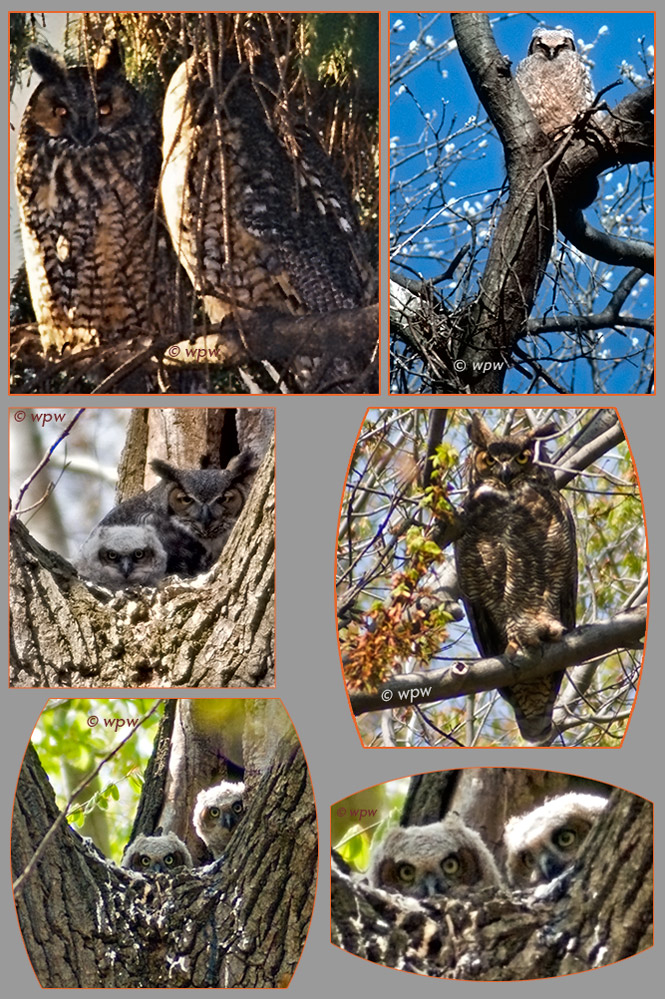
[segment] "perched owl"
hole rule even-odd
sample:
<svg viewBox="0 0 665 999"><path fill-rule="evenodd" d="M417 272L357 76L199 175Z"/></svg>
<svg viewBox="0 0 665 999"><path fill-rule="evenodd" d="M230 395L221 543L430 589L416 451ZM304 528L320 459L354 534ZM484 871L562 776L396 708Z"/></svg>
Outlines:
<svg viewBox="0 0 665 999"><path fill-rule="evenodd" d="M195 804L192 821L197 834L217 860L225 851L229 841L243 815L245 785L241 782L228 782L224 781L199 792Z"/></svg>
<svg viewBox="0 0 665 999"><path fill-rule="evenodd" d="M133 328L153 327L161 296L153 292L159 269L155 258L154 199L161 164L157 124L144 101L124 76L120 47L115 40L96 66L67 67L51 53L33 46L28 51L29 62L42 80L29 101L21 121L16 164L16 181L21 231L30 290L44 351L57 354L117 340Z"/></svg>
<svg viewBox="0 0 665 999"><path fill-rule="evenodd" d="M192 858L185 844L172 831L165 835L147 836L140 834L127 849L122 861L121 866L140 873L169 873L182 867L193 868Z"/></svg>
<svg viewBox="0 0 665 999"><path fill-rule="evenodd" d="M505 829L504 840L507 852L506 868L509 882L516 887L530 887L553 880L576 860L584 842L594 823L607 806L607 798L592 794L571 792L551 799L526 814L509 819Z"/></svg>
<svg viewBox="0 0 665 999"><path fill-rule="evenodd" d="M148 523L124 526L118 525L106 526L102 523L93 530L82 546L76 565L77 570L80 576L104 587L114 590L135 586L153 586L167 574L167 553L154 526Z"/></svg>
<svg viewBox="0 0 665 999"><path fill-rule="evenodd" d="M590 107L594 99L594 90L589 71L576 50L573 32L566 28L552 29L540 26L534 29L527 56L517 67L516 80L526 100L544 132L549 134L571 125L579 113Z"/></svg>
<svg viewBox="0 0 665 999"><path fill-rule="evenodd" d="M494 435L482 418L474 414L468 430L474 448L469 462L468 491L463 507L462 534L456 545L455 556L459 584L474 640L482 656L516 655L547 641L559 640L564 632L576 627L577 559L575 527L571 512L555 485L551 471L535 460L536 439L553 433L553 424L505 436ZM553 708L563 676L561 672L500 689L499 693L512 705L522 738L533 743L544 740L550 735Z"/></svg>
<svg viewBox="0 0 665 999"><path fill-rule="evenodd" d="M175 71L166 93L163 111L164 163L160 194L174 248L213 323L230 316L239 322L261 308L296 315L352 309L373 299L373 277L362 234L343 182L315 135L300 122L293 122L276 96L280 89L279 75L266 58L256 60L251 66L228 51L216 58L215 79L211 80L206 62L192 56Z"/></svg>
<svg viewBox="0 0 665 999"><path fill-rule="evenodd" d="M385 838L373 848L367 878L372 886L420 899L447 893L461 886L479 888L502 884L501 876L492 855L477 832L471 829L456 815L451 813L442 821L423 826L397 827L390 830Z"/></svg>

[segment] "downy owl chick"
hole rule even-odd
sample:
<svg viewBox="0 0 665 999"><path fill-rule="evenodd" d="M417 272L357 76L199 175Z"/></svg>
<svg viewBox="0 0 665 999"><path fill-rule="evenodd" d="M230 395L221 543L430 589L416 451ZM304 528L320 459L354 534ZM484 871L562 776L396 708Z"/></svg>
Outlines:
<svg viewBox="0 0 665 999"><path fill-rule="evenodd" d="M167 574L167 553L154 527L149 524L107 526L102 523L95 528L82 546L76 565L79 575L110 590L116 590L133 586L153 586Z"/></svg>
<svg viewBox="0 0 665 999"><path fill-rule="evenodd" d="M223 782L203 790L197 796L193 813L193 824L197 834L217 860L223 854L244 813L244 798L245 787L242 782Z"/></svg>
<svg viewBox="0 0 665 999"><path fill-rule="evenodd" d="M528 813L510 819L505 827L504 840L507 851L506 869L509 881L513 886L525 888L548 882L554 879L576 860L592 827L607 805L607 799L598 795L572 792L551 799Z"/></svg>
<svg viewBox="0 0 665 999"><path fill-rule="evenodd" d="M168 834L153 836L139 835L128 848L121 862L121 867L142 873L169 873L182 867L192 868L193 864L191 856L186 846L174 832Z"/></svg>
<svg viewBox="0 0 665 999"><path fill-rule="evenodd" d="M477 888L502 884L500 873L489 850L477 832L471 829L456 815L451 813L443 821L423 826L397 827L390 830L385 838L373 848L368 873L369 883L374 887L420 899L449 892L462 886Z"/></svg>
<svg viewBox="0 0 665 999"><path fill-rule="evenodd" d="M548 134L572 125L577 115L592 105L594 98L594 90L588 68L576 50L573 30L566 28L550 28L539 26L534 29L527 56L517 67L516 80L543 131Z"/></svg>
<svg viewBox="0 0 665 999"><path fill-rule="evenodd" d="M156 314L166 297L154 291L162 269L155 257L154 202L160 164L157 123L141 96L124 76L120 46L116 39L94 65L68 67L51 53L33 46L27 50L31 65L42 81L31 96L21 121L17 150L16 183L22 238L29 285L44 350L60 354L66 349L80 349L117 339L132 328L154 327Z"/></svg>

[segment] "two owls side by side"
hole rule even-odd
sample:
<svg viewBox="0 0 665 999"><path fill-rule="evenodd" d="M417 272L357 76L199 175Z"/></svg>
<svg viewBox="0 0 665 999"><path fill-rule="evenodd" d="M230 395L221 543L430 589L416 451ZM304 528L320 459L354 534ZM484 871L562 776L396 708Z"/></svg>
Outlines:
<svg viewBox="0 0 665 999"><path fill-rule="evenodd" d="M193 811L192 822L198 836L206 844L216 861L224 854L229 842L244 814L245 785L241 782L222 781L217 785L204 789L198 794ZM187 847L174 832L151 836L139 835L128 847L122 860L121 866L139 873L172 873L180 868L193 868L193 860Z"/></svg>
<svg viewBox="0 0 665 999"><path fill-rule="evenodd" d="M466 825L460 817L452 812L442 821L423 826L397 827L390 830L385 838L373 847L367 878L371 886L418 899L447 894L461 887L472 888L503 887L506 879L511 889L530 889L550 882L575 862L592 827L607 805L607 799L598 795L573 792L553 798L528 813L509 819L504 831L504 844L506 849L505 880L494 857L478 833Z"/></svg>
<svg viewBox="0 0 665 999"><path fill-rule="evenodd" d="M374 298L372 272L357 215L332 159L309 128L298 125L292 137L284 126L278 78L265 80L228 50L217 68L220 79L211 84L205 60L197 65L190 59L176 71L166 93L163 111L164 168L160 174L162 133L142 96L125 78L120 44L115 39L94 66L67 66L53 54L32 45L27 58L41 80L22 117L18 141L16 184L29 286L45 355L113 342L135 331L170 333L164 314L174 297L175 271L154 256L161 240L185 268L213 323L230 313L264 307L291 314L318 313L357 307ZM160 195L166 224L154 208ZM216 107L215 92L223 94Z"/></svg>
<svg viewBox="0 0 665 999"><path fill-rule="evenodd" d="M154 459L150 464L162 480L151 489L120 504L111 510L94 529L82 546L76 565L79 575L112 591L133 586L153 586L166 576L174 574L190 577L208 570L218 558L243 507L248 490L248 477L254 468L253 453L247 448L230 461L225 469L179 469L160 459Z"/></svg>

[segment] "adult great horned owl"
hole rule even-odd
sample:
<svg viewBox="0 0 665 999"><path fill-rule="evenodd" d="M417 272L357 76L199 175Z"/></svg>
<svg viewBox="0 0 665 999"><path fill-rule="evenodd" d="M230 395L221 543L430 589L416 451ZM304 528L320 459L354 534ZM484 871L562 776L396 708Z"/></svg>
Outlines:
<svg viewBox="0 0 665 999"><path fill-rule="evenodd" d="M478 833L471 829L456 815L451 813L442 821L423 826L397 827L390 830L385 838L373 848L368 871L368 882L374 887L420 899L447 893L461 886L480 888L493 885L502 885L502 880L494 859Z"/></svg>
<svg viewBox="0 0 665 999"><path fill-rule="evenodd" d="M343 182L331 160L311 130L290 118L277 95L284 84L266 56L251 63L226 50L210 57L210 64L193 55L176 70L166 93L163 110L164 162L161 183L162 202L174 249L214 323L231 316L241 323L260 308L295 315L350 309L370 302L373 296L373 277L360 227Z"/></svg>
<svg viewBox="0 0 665 999"><path fill-rule="evenodd" d="M216 860L225 852L228 843L244 813L244 799L245 785L241 782L233 782L223 781L217 785L210 787L199 792L194 807L192 821L197 834L208 847Z"/></svg>
<svg viewBox="0 0 665 999"><path fill-rule="evenodd" d="M146 836L141 834L131 843L122 859L121 866L140 873L169 873L182 867L193 868L192 856L186 846L174 832L168 834L153 836Z"/></svg>
<svg viewBox="0 0 665 999"><path fill-rule="evenodd" d="M83 545L77 564L80 575L113 589L137 585L153 585L165 575L193 576L208 570L219 556L242 509L249 486L248 477L253 469L253 453L247 449L231 460L225 469L179 469L160 459L154 459L151 464L162 480L154 487L117 505L100 522Z"/></svg>
<svg viewBox="0 0 665 999"><path fill-rule="evenodd" d="M534 29L527 56L517 67L516 80L526 100L544 132L548 134L571 125L578 114L590 107L594 99L594 89L588 69L577 52L572 30L565 28L552 29L541 26Z"/></svg>
<svg viewBox="0 0 665 999"><path fill-rule="evenodd" d="M551 471L535 461L536 440L551 434L555 428L551 424L506 436L495 436L481 417L473 415L468 432L474 448L469 464L468 491L463 507L462 535L456 544L455 557L459 584L475 643L482 656L514 655L548 641L560 640L564 632L576 627L577 557L575 526L570 510L555 485ZM522 738L532 742L542 741L550 735L553 708L564 673L560 672L500 689L499 693L512 705Z"/></svg>
<svg viewBox="0 0 665 999"><path fill-rule="evenodd" d="M79 576L112 590L136 586L153 586L167 574L167 553L154 526L147 523L132 525L98 525L91 533L82 546L76 565Z"/></svg>
<svg viewBox="0 0 665 999"><path fill-rule="evenodd" d="M60 354L66 349L81 349L117 338L133 327L143 327L152 323L151 293L157 269L154 256L153 207L160 164L157 124L144 101L124 75L119 44L115 40L96 66L67 66L53 55L35 46L28 50L29 61L42 80L29 101L21 121L16 164L16 181L21 231L30 290L44 351Z"/></svg>
<svg viewBox="0 0 665 999"><path fill-rule="evenodd" d="M510 819L505 827L504 840L507 851L506 869L510 883L517 887L530 887L553 880L575 861L592 827L607 805L607 799L598 795L572 792L551 799L528 813Z"/></svg>

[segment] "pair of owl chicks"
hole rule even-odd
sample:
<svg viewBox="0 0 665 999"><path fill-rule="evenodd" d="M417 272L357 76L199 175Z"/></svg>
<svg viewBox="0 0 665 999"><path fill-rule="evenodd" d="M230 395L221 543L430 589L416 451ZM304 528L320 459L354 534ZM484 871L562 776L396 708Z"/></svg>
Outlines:
<svg viewBox="0 0 665 999"><path fill-rule="evenodd" d="M223 855L231 838L244 814L244 799L245 787L242 782L223 781L217 785L204 789L198 794L193 812L192 821L197 834L206 845L216 860ZM193 868L193 860L187 847L174 832L151 836L139 835L129 846L122 860L122 867L141 873L170 873L183 867Z"/></svg>
<svg viewBox="0 0 665 999"><path fill-rule="evenodd" d="M252 470L252 451L244 450L223 469L179 469L160 459L154 459L150 465L162 480L151 489L116 506L96 526L82 546L76 565L79 575L111 591L134 586L154 586L167 575L193 576L210 568L219 556L243 507L248 486L247 477Z"/></svg>
<svg viewBox="0 0 665 999"><path fill-rule="evenodd" d="M430 825L393 828L373 850L367 877L372 886L418 899L447 894L460 887L477 888L504 886L505 882L494 857L478 833L467 826L459 816L451 812L444 820ZM572 792L551 799L527 813L510 819L503 832L506 851L506 880L511 887L519 889L533 888L551 881L574 863L593 825L607 805L607 799L597 795Z"/></svg>

